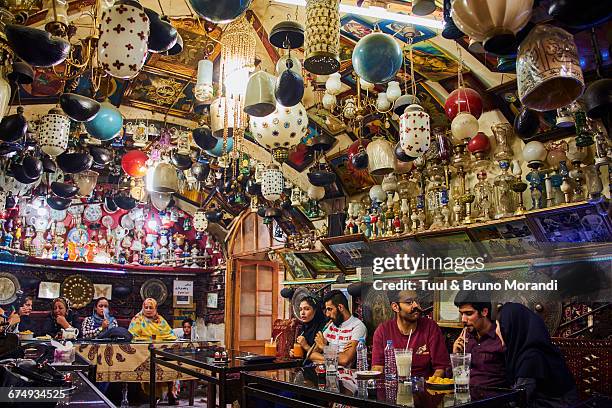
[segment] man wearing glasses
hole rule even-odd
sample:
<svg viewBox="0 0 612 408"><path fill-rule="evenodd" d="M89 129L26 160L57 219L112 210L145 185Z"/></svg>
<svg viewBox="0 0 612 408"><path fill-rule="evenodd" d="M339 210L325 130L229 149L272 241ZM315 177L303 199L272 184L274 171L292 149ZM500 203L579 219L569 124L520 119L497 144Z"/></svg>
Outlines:
<svg viewBox="0 0 612 408"><path fill-rule="evenodd" d="M376 329L373 337L372 354L372 369L383 372L384 366L384 350L388 340L392 340L394 348L413 349L411 375L428 378L432 376L443 377L446 370L450 368L450 360L442 332L435 321L421 315L422 311L417 299L416 291L406 290L397 293L389 292L391 307L395 314L394 318L379 325Z"/></svg>

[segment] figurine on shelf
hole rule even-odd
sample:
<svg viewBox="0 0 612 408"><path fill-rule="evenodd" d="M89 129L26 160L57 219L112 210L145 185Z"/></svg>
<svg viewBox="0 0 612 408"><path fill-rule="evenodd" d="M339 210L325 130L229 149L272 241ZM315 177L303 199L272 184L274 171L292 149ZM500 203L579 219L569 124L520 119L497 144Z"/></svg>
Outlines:
<svg viewBox="0 0 612 408"><path fill-rule="evenodd" d="M443 222L444 228L449 228L450 226L450 209L448 208L449 198L448 190L445 187L441 192L441 196L440 201L442 205L441 213L443 217Z"/></svg>
<svg viewBox="0 0 612 408"><path fill-rule="evenodd" d="M473 189L475 198L474 203L474 210L476 214L476 218L485 222L491 219L491 215L493 200L493 188L487 181L487 173L484 171L479 171L477 175L478 182L476 184Z"/></svg>
<svg viewBox="0 0 612 408"><path fill-rule="evenodd" d="M499 161L499 166L502 172L494 178L493 187L494 187L495 205L496 212L495 219L510 217L512 217L516 208L515 198L511 186L516 182L515 177L509 174L510 162L506 160Z"/></svg>

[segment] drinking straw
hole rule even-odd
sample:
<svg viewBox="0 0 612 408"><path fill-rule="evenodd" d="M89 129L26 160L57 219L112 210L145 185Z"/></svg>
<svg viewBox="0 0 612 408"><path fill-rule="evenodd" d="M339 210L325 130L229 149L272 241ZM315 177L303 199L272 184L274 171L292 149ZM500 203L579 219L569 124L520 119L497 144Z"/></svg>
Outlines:
<svg viewBox="0 0 612 408"><path fill-rule="evenodd" d="M410 331L408 340L407 345L405 349L406 352L409 348L409 345L411 337L411 335L413 331L412 328Z"/></svg>
<svg viewBox="0 0 612 408"><path fill-rule="evenodd" d="M467 329L465 328L464 327L463 334L464 345L463 348L463 355L465 360L466 350L466 345L467 347L466 338L466 333Z"/></svg>

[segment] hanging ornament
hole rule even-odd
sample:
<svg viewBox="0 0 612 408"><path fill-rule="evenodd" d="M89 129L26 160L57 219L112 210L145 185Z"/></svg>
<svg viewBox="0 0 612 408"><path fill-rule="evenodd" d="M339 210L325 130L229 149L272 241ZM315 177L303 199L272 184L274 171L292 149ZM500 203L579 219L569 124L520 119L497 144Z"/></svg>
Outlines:
<svg viewBox="0 0 612 408"><path fill-rule="evenodd" d="M85 123L85 127L90 136L101 141L107 141L113 139L120 133L123 127L123 118L121 113L107 98L101 105L100 109L96 116L91 120Z"/></svg>
<svg viewBox="0 0 612 408"><path fill-rule="evenodd" d="M308 0L306 6L306 20L304 50L304 68L313 74L322 75L328 75L338 71L340 67L339 50L340 31L339 0Z"/></svg>
<svg viewBox="0 0 612 408"><path fill-rule="evenodd" d="M140 178L145 176L147 172L146 161L147 163L148 157L146 154L139 150L132 150L123 155L121 162L121 166L125 173L133 177Z"/></svg>
<svg viewBox="0 0 612 408"><path fill-rule="evenodd" d="M262 175L261 188L262 195L266 200L273 201L278 200L281 196L283 192L284 188L284 176L281 170L275 164L271 164L267 169L263 171Z"/></svg>
<svg viewBox="0 0 612 408"><path fill-rule="evenodd" d="M390 35L380 32L373 32L360 39L353 50L352 55L352 63L356 73L360 78L364 78L368 82L375 84L386 83L394 79L402 65L403 59L402 51L397 41Z"/></svg>
<svg viewBox="0 0 612 408"><path fill-rule="evenodd" d="M70 128L70 119L57 107L50 110L48 114L42 117L38 129L39 144L42 151L51 156L55 157L63 153L66 149L68 144Z"/></svg>
<svg viewBox="0 0 612 408"><path fill-rule="evenodd" d="M206 231L208 226L208 220L206 216L206 211L202 209L198 209L195 213L193 217L193 226L196 231L201 233Z"/></svg>

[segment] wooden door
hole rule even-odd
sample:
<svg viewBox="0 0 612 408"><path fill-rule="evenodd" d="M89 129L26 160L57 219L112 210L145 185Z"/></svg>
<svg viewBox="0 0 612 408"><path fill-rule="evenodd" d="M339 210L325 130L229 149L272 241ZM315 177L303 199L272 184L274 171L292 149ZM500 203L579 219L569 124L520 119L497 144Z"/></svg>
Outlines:
<svg viewBox="0 0 612 408"><path fill-rule="evenodd" d="M271 338L272 324L277 319L278 303L278 268L276 262L236 260L236 287L234 299L235 305L234 336L234 346L240 350L263 354L265 342Z"/></svg>

